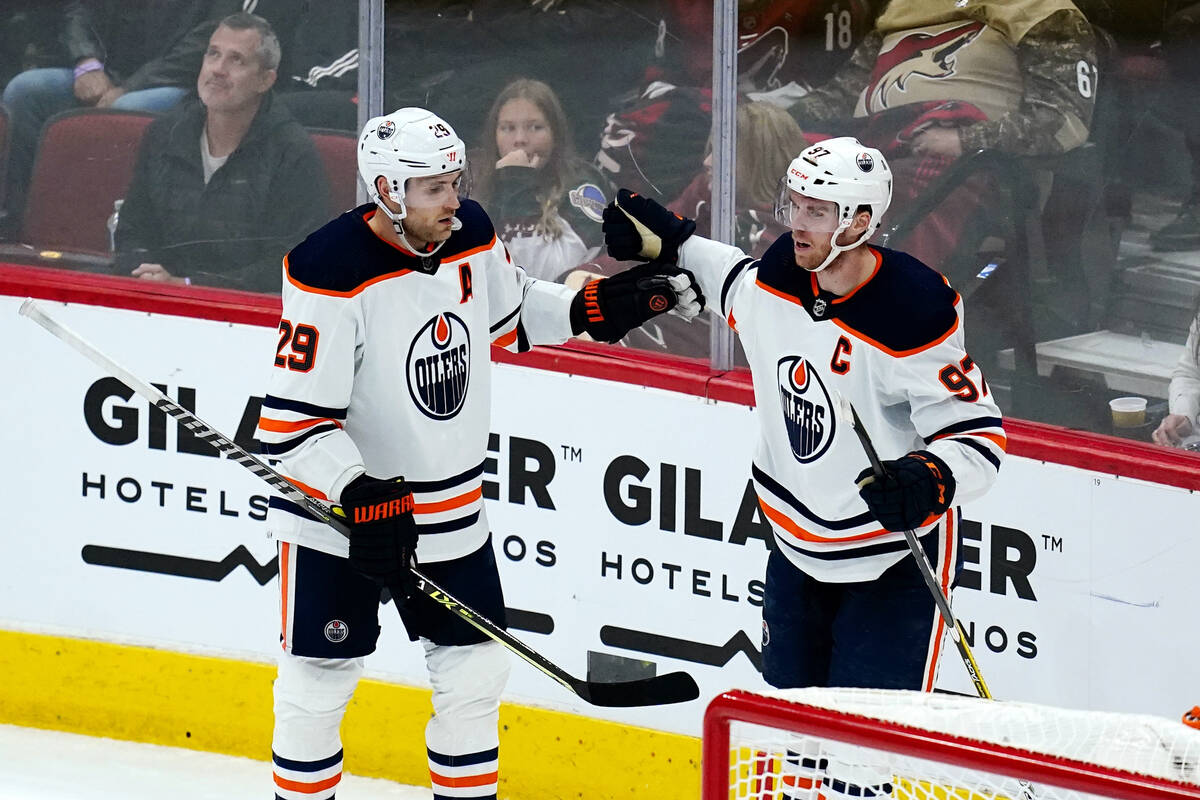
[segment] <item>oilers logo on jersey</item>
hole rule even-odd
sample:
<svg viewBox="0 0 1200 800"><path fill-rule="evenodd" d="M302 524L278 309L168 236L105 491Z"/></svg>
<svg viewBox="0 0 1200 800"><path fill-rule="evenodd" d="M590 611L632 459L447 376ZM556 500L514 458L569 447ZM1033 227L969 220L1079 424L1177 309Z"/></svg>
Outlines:
<svg viewBox="0 0 1200 800"><path fill-rule="evenodd" d="M777 362L777 376L781 406L786 430L793 455L801 463L809 463L821 457L829 448L832 442L836 423L830 394L816 371L810 368L803 356L785 356Z"/></svg>
<svg viewBox="0 0 1200 800"><path fill-rule="evenodd" d="M454 313L444 312L429 320L418 332L409 350L406 367L409 392L415 404L425 415L438 420L447 420L457 415L462 408L467 394L470 369L470 338L466 323Z"/></svg>

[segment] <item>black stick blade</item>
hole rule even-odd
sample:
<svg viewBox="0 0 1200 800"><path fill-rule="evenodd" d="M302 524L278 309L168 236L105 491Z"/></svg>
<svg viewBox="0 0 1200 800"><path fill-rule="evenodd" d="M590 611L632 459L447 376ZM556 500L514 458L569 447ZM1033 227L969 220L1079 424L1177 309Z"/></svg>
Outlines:
<svg viewBox="0 0 1200 800"><path fill-rule="evenodd" d="M607 707L631 707L663 705L690 701L699 698L699 687L691 676L684 672L674 672L655 677L623 682L592 682L580 681L575 688L578 695L593 705Z"/></svg>

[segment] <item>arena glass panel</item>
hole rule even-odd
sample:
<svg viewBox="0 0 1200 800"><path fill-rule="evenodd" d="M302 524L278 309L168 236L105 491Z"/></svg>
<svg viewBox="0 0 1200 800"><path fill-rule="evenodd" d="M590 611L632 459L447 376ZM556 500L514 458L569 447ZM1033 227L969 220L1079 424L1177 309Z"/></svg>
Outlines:
<svg viewBox="0 0 1200 800"><path fill-rule="evenodd" d="M704 162L711 126L713 12L712 3L657 2L633 4L604 0L586 2L490 4L475 8L393 2L385 4L384 108L423 106L444 118L467 145L471 198L481 202L516 262L532 276L577 287L631 265L610 259L604 251L601 214L620 186L672 205L689 189L698 202L709 203ZM622 349L707 359L709 328L705 323L689 325L673 317L660 317L619 343Z"/></svg>
<svg viewBox="0 0 1200 800"><path fill-rule="evenodd" d="M300 12L281 2L257 2L254 15L227 16L242 4L198 1L180 6L178 14L141 16L114 4L78 4L57 9L28 9L6 12L6 32L25 30L20 49L26 58L1 64L6 89L0 151L7 153L3 178L0 260L120 276L155 292L166 285L215 287L279 295L282 255L335 213L353 206L356 182L358 4L304 4ZM74 49L94 45L105 59L73 58Z"/></svg>

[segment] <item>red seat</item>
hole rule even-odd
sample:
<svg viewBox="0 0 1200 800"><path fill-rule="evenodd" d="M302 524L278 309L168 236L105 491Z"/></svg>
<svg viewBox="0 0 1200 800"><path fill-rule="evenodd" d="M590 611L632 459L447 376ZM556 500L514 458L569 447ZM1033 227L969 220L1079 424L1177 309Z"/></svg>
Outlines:
<svg viewBox="0 0 1200 800"><path fill-rule="evenodd" d="M114 200L124 197L131 180L139 146L145 130L157 115L145 112L84 109L65 112L50 119L43 129L32 175L19 240L41 249L107 256L111 250L106 223L113 210Z"/></svg>
<svg viewBox="0 0 1200 800"><path fill-rule="evenodd" d="M357 206L357 137L353 134L342 131L314 128L309 128L308 132L323 163L330 192L329 203L331 212L339 214Z"/></svg>

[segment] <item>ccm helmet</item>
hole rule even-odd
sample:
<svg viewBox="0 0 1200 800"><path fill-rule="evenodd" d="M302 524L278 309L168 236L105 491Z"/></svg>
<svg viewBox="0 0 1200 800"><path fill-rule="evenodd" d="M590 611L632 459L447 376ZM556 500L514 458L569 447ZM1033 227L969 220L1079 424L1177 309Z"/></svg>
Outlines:
<svg viewBox="0 0 1200 800"><path fill-rule="evenodd" d="M892 174L884 156L879 150L865 146L853 137L837 137L808 147L789 165L776 202L776 217L784 225L792 227L797 223L798 210L791 200L791 192L836 204L836 226L813 228L822 232L831 231L832 250L825 262L814 271L824 269L840 252L853 248L865 241L877 230L890 203L892 191ZM854 243L844 246L836 244L837 236L850 225L857 209L864 205L870 208L871 218L867 231Z"/></svg>
<svg viewBox="0 0 1200 800"><path fill-rule="evenodd" d="M390 217L399 230L399 223L408 213L405 201L405 183L409 178L433 176L464 170L466 165L464 144L449 124L428 110L407 106L384 116L370 119L360 134L357 161L359 175L366 185L369 197ZM380 200L375 178L382 175L387 179L390 198L400 206L399 212L392 212Z"/></svg>

